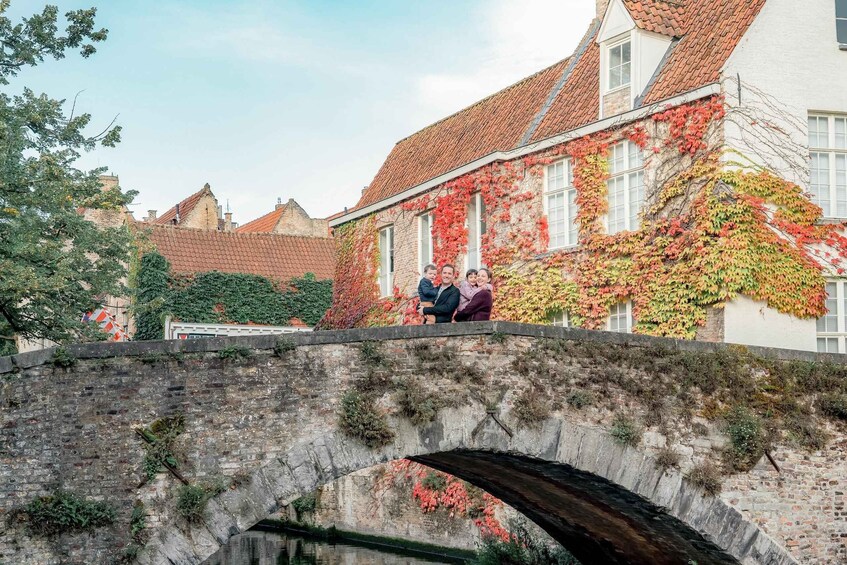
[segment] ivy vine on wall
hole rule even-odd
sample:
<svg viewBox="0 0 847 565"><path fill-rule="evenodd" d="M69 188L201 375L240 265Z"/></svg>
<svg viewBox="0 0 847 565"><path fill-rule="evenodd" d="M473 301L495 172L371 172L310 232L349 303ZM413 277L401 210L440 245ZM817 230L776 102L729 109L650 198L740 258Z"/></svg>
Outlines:
<svg viewBox="0 0 847 565"><path fill-rule="evenodd" d="M275 325L288 325L294 317L309 326L316 325L330 305L332 293L332 280L317 280L311 272L282 284L267 278L253 274L212 272L187 275L170 273L170 266L163 256L154 251L142 256L138 272L136 295L137 299L136 314L137 328L135 340L163 339L163 319L168 313L179 321L198 323L225 323Z"/></svg>

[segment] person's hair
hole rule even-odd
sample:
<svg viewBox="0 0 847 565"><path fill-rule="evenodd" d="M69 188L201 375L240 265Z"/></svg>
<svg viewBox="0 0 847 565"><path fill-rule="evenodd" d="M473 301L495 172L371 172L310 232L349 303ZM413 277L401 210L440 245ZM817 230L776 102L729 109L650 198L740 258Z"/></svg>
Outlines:
<svg viewBox="0 0 847 565"><path fill-rule="evenodd" d="M470 276L478 273L479 272L475 269L471 268L466 273L466 278Z"/></svg>
<svg viewBox="0 0 847 565"><path fill-rule="evenodd" d="M443 265L442 264L440 271L438 272L443 272L444 269L449 268L455 273L455 269L454 265L448 263Z"/></svg>
<svg viewBox="0 0 847 565"><path fill-rule="evenodd" d="M424 267L423 272L424 274L431 270L437 270L437 269L436 265L432 264L429 264Z"/></svg>
<svg viewBox="0 0 847 565"><path fill-rule="evenodd" d="M489 283L493 282L493 278L489 269L487 268L480 268L478 272L480 272L485 271L488 277L489 281Z"/></svg>

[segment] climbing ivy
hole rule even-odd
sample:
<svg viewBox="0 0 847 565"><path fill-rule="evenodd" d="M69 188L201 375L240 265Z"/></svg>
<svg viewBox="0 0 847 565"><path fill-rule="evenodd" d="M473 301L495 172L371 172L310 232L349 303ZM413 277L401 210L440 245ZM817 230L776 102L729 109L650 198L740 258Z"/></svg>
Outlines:
<svg viewBox="0 0 847 565"><path fill-rule="evenodd" d="M299 278L292 278L284 284L254 274L212 272L189 275L169 274L169 265L166 259L155 251L142 256L137 281L137 327L136 340L161 339L163 334L163 321L166 314L171 314L176 320L198 323L226 323L274 325L288 325L295 318L310 326L315 325L325 313L331 302L332 280L318 280L310 272Z"/></svg>

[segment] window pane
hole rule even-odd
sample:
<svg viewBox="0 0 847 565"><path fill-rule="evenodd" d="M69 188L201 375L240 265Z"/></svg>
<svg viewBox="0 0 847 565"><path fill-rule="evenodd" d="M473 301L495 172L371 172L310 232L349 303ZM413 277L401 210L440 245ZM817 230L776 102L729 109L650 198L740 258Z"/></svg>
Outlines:
<svg viewBox="0 0 847 565"><path fill-rule="evenodd" d="M634 230L640 228L640 220L639 216L642 208L644 199L643 172L639 172L629 174L630 219L629 224L629 229Z"/></svg>
<svg viewBox="0 0 847 565"><path fill-rule="evenodd" d="M827 282L826 287L827 296L826 303L827 313L822 317L817 319L817 331L820 333L833 333L838 332L837 315L838 317L837 304L837 283L833 282Z"/></svg>
<svg viewBox="0 0 847 565"><path fill-rule="evenodd" d="M847 217L847 155L835 155L835 177L836 209L838 217Z"/></svg>
<svg viewBox="0 0 847 565"><path fill-rule="evenodd" d="M577 212L577 205L575 201L576 195L576 191L573 189L566 191L567 199L568 218L567 220L568 230L568 245L576 245L578 242L578 228L576 220Z"/></svg>
<svg viewBox="0 0 847 565"><path fill-rule="evenodd" d="M550 321L551 325L561 327L570 327L569 322L569 317L567 313L562 311L553 313L550 317Z"/></svg>
<svg viewBox="0 0 847 565"><path fill-rule="evenodd" d="M623 63L628 64L631 60L631 46L630 42L626 42L621 46L622 52L621 58Z"/></svg>
<svg viewBox="0 0 847 565"><path fill-rule="evenodd" d="M817 338L817 351L821 353L838 353L838 338Z"/></svg>
<svg viewBox="0 0 847 565"><path fill-rule="evenodd" d="M619 67L622 63L622 46L617 46L610 49L609 54L609 62L610 68L614 68Z"/></svg>
<svg viewBox="0 0 847 565"><path fill-rule="evenodd" d="M613 89L618 87L622 85L621 78L621 67L614 67L610 69L609 89Z"/></svg>
<svg viewBox="0 0 847 565"><path fill-rule="evenodd" d="M838 149L847 149L847 118L834 118L835 140L834 147Z"/></svg>
<svg viewBox="0 0 847 565"><path fill-rule="evenodd" d="M477 203L477 195L473 195L468 204L467 222L468 234L468 248L466 269L479 267L478 240L479 242Z"/></svg>
<svg viewBox="0 0 847 565"><path fill-rule="evenodd" d="M837 19L836 22L836 26L837 40L839 44L847 45L847 19Z"/></svg>
<svg viewBox="0 0 847 565"><path fill-rule="evenodd" d="M608 219L608 233L613 234L626 229L625 202L624 203L625 194L624 177L610 178L607 182L609 204Z"/></svg>
<svg viewBox="0 0 847 565"><path fill-rule="evenodd" d="M420 232L419 237L421 254L420 263L421 274L422 276L424 267L432 261L431 250L431 214L426 214L421 216L420 217Z"/></svg>
<svg viewBox="0 0 847 565"><path fill-rule="evenodd" d="M836 0L836 17L841 18L847 18L847 0Z"/></svg>
<svg viewBox="0 0 847 565"><path fill-rule="evenodd" d="M822 208L824 217L831 217L829 185L829 153L812 153L810 173L812 200Z"/></svg>
<svg viewBox="0 0 847 565"><path fill-rule="evenodd" d="M829 121L827 117L821 117L811 116L809 119L809 146L813 148L829 148Z"/></svg>
<svg viewBox="0 0 847 565"><path fill-rule="evenodd" d="M626 333L629 332L630 328L628 312L628 303L618 303L613 305L610 309L609 327L610 331Z"/></svg>
<svg viewBox="0 0 847 565"><path fill-rule="evenodd" d="M624 148L622 142L611 147L609 159L609 167L610 175L625 170L624 159Z"/></svg>
<svg viewBox="0 0 847 565"><path fill-rule="evenodd" d="M564 194L560 192L548 195L548 218L549 244L550 248L557 248L566 245L565 237L565 223Z"/></svg>
<svg viewBox="0 0 847 565"><path fill-rule="evenodd" d="M621 67L620 75L621 75L620 81L620 85L625 85L629 84L631 80L630 75L630 65L631 64L627 63Z"/></svg>

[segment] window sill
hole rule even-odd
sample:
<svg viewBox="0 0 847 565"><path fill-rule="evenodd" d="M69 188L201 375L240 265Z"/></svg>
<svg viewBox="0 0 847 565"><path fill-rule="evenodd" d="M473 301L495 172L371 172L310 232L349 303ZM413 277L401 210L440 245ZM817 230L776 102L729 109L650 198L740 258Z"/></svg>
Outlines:
<svg viewBox="0 0 847 565"><path fill-rule="evenodd" d="M624 85L608 90L603 93L603 97L610 94L614 94L625 90L631 89L632 82L631 84L631 82Z"/></svg>

